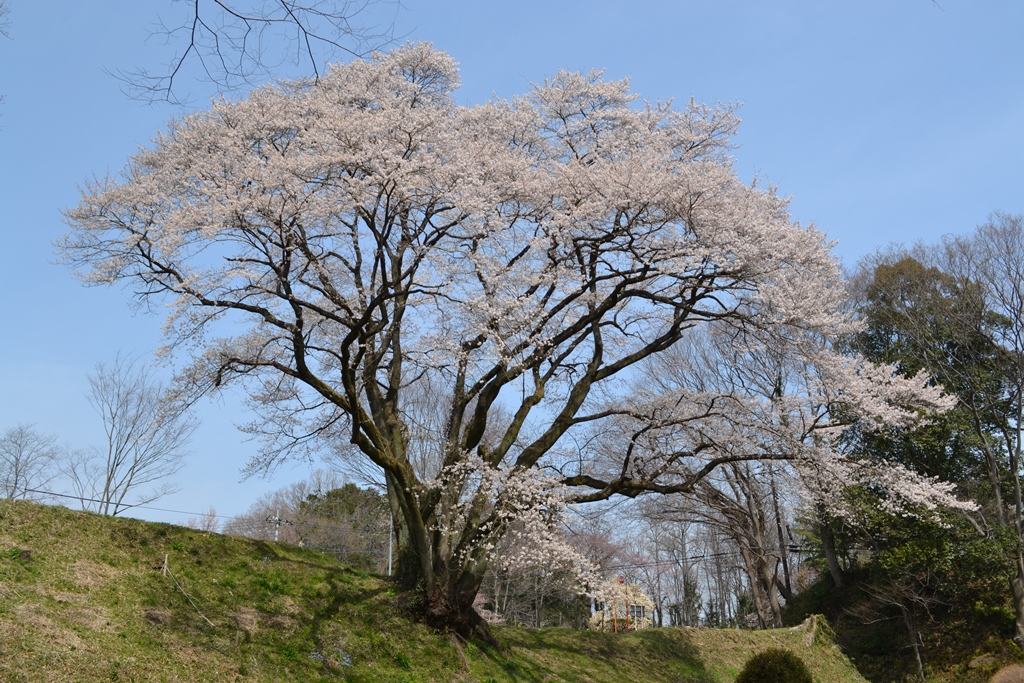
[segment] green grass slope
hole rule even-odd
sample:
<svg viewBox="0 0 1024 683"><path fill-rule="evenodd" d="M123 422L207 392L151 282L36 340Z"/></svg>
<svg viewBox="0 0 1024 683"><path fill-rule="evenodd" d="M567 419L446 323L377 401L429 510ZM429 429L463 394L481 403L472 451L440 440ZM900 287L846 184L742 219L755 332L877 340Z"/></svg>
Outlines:
<svg viewBox="0 0 1024 683"><path fill-rule="evenodd" d="M620 635L555 629L496 628L497 637L506 647L503 653L456 641L408 619L411 596L395 594L384 579L351 569L315 551L128 519L116 519L24 502L0 501L0 680L7 682L66 681L308 681L538 683L574 682L731 683L749 655L766 647L789 647L806 660L820 683L864 682L833 644L820 637L812 644L805 628L767 632L659 629Z"/></svg>

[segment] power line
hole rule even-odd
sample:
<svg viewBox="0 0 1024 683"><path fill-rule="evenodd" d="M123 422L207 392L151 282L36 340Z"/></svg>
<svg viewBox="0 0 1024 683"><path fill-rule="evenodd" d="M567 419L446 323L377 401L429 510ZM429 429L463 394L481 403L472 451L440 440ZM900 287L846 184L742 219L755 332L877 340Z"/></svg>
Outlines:
<svg viewBox="0 0 1024 683"><path fill-rule="evenodd" d="M238 520L247 523L251 526L259 526L270 523L275 525L275 532L280 525L285 525L308 528L353 530L352 526L317 522L301 522L282 519L279 514L262 521L247 515L233 516L214 514L207 512L192 512L138 504L121 506L123 510L138 509L202 517L209 517L228 520ZM622 563L605 567L609 571L649 568L663 566L682 566L687 563L722 557L743 557L739 551L726 551L715 553L706 553L675 559L635 563ZM107 501L37 489L23 488L23 492L29 492L86 502L103 503ZM340 553L357 553L371 555L383 554L376 551L364 551L314 546L302 546L312 549ZM797 553L801 552L801 547L791 545L787 550Z"/></svg>
<svg viewBox="0 0 1024 683"><path fill-rule="evenodd" d="M275 519L258 520L248 515L231 516L227 515L212 514L208 512L193 512L163 508L141 504L122 505L120 510L137 509L155 511L200 517L210 517L227 520L237 520L253 525L261 525L267 523L274 523ZM327 529L354 529L351 526L318 522L303 522L280 519L280 524L301 527ZM21 491L36 493L83 502L103 503L108 502L103 500L30 488L25 488Z"/></svg>
<svg viewBox="0 0 1024 683"><path fill-rule="evenodd" d="M162 508L140 504L133 504L131 505L120 505L121 510L136 509L140 509L188 515L216 517L222 519L244 519L241 516L209 515L208 512L193 512ZM104 500L60 493L38 489L24 488L22 491L36 493L84 502L103 503L110 502Z"/></svg>
<svg viewBox="0 0 1024 683"><path fill-rule="evenodd" d="M605 567L610 570L653 567L665 565L683 566L686 562L695 562L718 557L734 557L741 556L740 551L725 551L716 553L707 553L700 555L689 556L684 558L636 563L627 563Z"/></svg>
<svg viewBox="0 0 1024 683"><path fill-rule="evenodd" d="M645 568L667 565L683 566L684 563L697 562L712 558L723 557L742 557L741 551L736 550L713 553L705 553L679 558L673 558L657 561L652 561L629 564L626 563L607 567L610 570L616 569ZM795 544L791 544L786 547L788 552L800 554L805 548Z"/></svg>

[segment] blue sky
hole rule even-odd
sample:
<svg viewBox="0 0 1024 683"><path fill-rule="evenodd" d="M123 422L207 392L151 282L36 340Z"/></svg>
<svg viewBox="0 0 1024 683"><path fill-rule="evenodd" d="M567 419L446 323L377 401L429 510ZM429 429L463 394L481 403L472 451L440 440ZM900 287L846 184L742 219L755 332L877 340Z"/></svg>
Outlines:
<svg viewBox="0 0 1024 683"><path fill-rule="evenodd" d="M1024 213L1024 3L1014 0L756 0L624 2L404 0L395 17L397 33L407 39L431 41L461 62L463 86L457 96L465 105L518 94L559 69L605 69L609 78L631 77L634 90L648 100L743 102L735 160L741 178L760 177L791 197L794 219L815 223L837 241L836 254L848 264L890 242L932 241L943 234L969 231L994 210ZM0 278L0 430L27 421L75 446L100 445L101 426L84 398L85 375L97 361L110 360L119 350L148 357L159 344L161 316L131 311L126 293L115 288L83 288L56 260L51 243L66 231L59 211L77 203L77 187L91 176L114 172L181 107L142 104L125 97L109 72L141 65L155 67L168 57L159 41L149 37L159 15L169 20L183 8L166 0L11 0L10 40L0 40L0 114L0 226L4 263ZM180 481L182 491L157 503L166 508L200 512L212 505L224 515L241 513L257 495L306 475L306 466L284 467L271 478L241 481L239 472L255 449L232 425L246 419L236 400L201 405L203 423ZM213 93L203 82L185 81L200 106ZM186 516L148 511L138 516L181 522Z"/></svg>

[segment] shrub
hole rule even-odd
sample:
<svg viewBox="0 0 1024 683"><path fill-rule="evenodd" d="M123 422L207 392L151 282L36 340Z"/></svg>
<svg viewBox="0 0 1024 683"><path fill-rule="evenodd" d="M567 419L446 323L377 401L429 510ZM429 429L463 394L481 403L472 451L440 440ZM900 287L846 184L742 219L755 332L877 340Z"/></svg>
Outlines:
<svg viewBox="0 0 1024 683"><path fill-rule="evenodd" d="M737 678L735 683L814 683L811 674L807 666L800 657L788 650L774 648L757 653L750 658Z"/></svg>
<svg viewBox="0 0 1024 683"><path fill-rule="evenodd" d="M1014 664L1002 668L991 678L991 683L1024 683L1024 666L1018 664Z"/></svg>

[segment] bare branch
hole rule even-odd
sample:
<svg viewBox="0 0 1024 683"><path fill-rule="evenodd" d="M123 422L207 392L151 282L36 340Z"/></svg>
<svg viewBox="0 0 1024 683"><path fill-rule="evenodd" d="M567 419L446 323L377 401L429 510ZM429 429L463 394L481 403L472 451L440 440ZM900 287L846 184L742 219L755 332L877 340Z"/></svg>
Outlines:
<svg viewBox="0 0 1024 683"><path fill-rule="evenodd" d="M21 424L7 430L0 437L0 498L31 498L28 489L43 488L55 478L58 453L56 446L56 437L37 432L33 425Z"/></svg>
<svg viewBox="0 0 1024 683"><path fill-rule="evenodd" d="M85 487L96 486L88 497L99 499L98 511L103 514L114 515L132 506L151 502L178 489L166 481L183 467L188 442L198 425L181 406L168 400L162 388L145 368L134 359L118 356L111 365L99 364L89 377L90 391L87 399L102 419L106 438L103 452L97 453L97 463L81 456L69 469L76 489L88 494Z"/></svg>
<svg viewBox="0 0 1024 683"><path fill-rule="evenodd" d="M317 81L331 61L346 57L363 57L394 42L394 18L402 6L398 0L171 0L189 8L186 15L167 24L162 19L152 34L174 50L175 56L162 68L137 67L112 73L123 83L123 91L135 100L186 103L190 97L181 84L186 76L210 83L221 92L232 92L253 86L270 78L285 64L307 69Z"/></svg>

